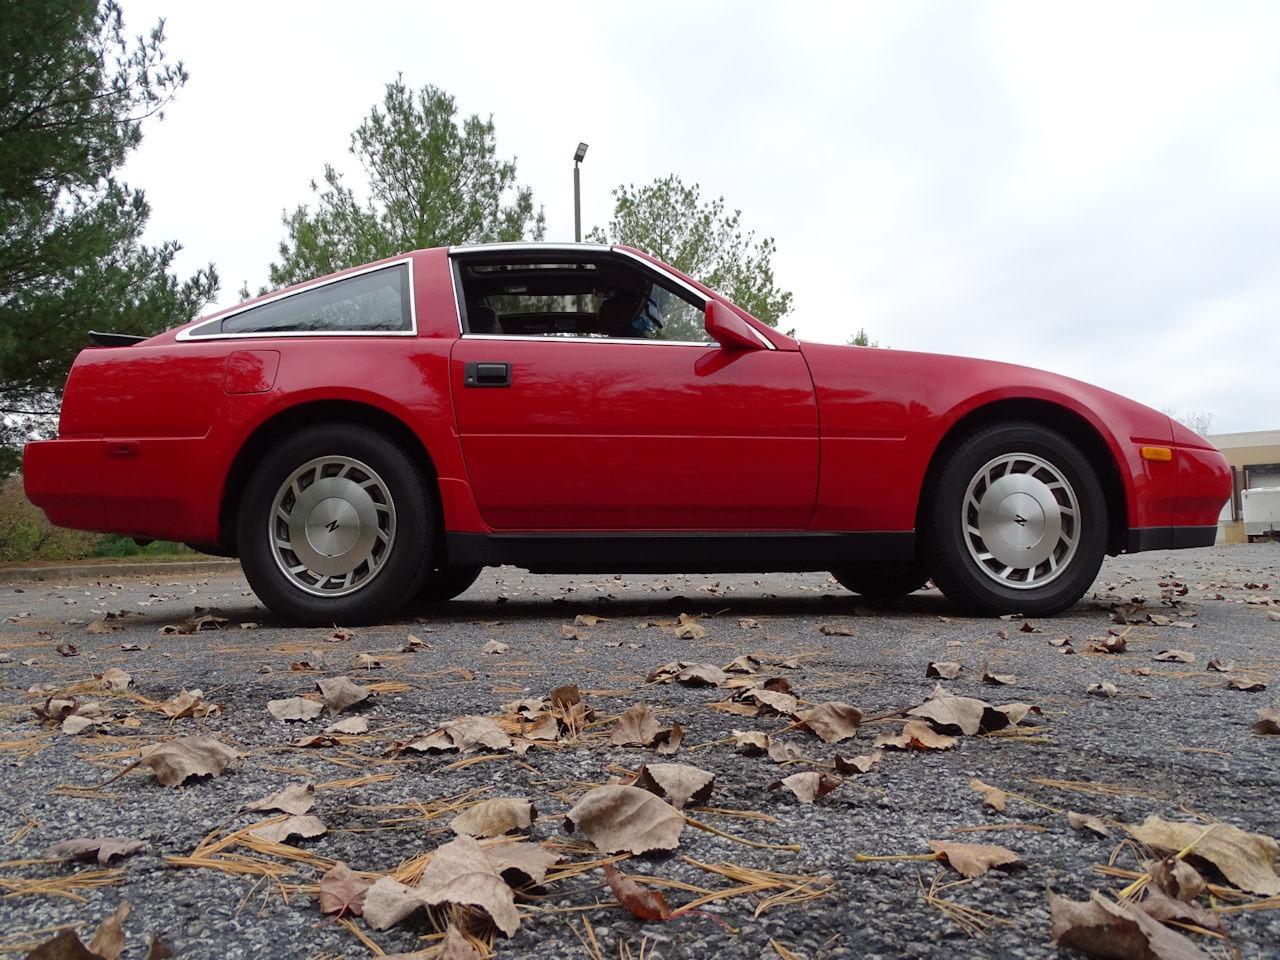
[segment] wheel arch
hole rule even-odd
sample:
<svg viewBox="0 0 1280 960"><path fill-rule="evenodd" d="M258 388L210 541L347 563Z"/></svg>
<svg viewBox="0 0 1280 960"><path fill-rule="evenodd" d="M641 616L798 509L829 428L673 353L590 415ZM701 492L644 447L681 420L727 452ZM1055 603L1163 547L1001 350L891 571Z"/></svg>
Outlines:
<svg viewBox="0 0 1280 960"><path fill-rule="evenodd" d="M219 543L234 553L236 522L241 499L255 464L275 440L301 428L323 422L355 423L388 436L402 447L429 479L428 491L434 497L437 517L441 515L441 498L435 462L420 436L402 419L384 409L369 403L346 399L320 399L299 403L276 412L255 427L243 441L232 460L225 479L219 511ZM444 549L441 524L437 532L441 541L436 547Z"/></svg>
<svg viewBox="0 0 1280 960"><path fill-rule="evenodd" d="M1125 550L1128 531L1128 507L1125 482L1119 462L1109 441L1096 425L1079 412L1052 400L1030 397L995 399L969 409L952 421L936 444L924 476L918 501L916 529L920 530L927 497L933 486L937 471L951 449L973 430L999 421L1020 420L1038 424L1058 431L1076 444L1097 469L1107 506L1108 518L1107 552L1113 555Z"/></svg>

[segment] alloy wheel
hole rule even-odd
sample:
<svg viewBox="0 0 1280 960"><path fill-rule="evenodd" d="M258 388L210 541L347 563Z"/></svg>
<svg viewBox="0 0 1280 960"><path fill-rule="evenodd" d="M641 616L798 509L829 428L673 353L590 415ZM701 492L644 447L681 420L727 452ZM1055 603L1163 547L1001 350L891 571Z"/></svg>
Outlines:
<svg viewBox="0 0 1280 960"><path fill-rule="evenodd" d="M341 456L327 456L308 461L292 473L280 486L272 504L268 521L268 537L277 566L293 586L315 596L336 597L348 595L365 587L379 574L390 556L396 535L396 511L388 486L374 470L357 459Z"/></svg>

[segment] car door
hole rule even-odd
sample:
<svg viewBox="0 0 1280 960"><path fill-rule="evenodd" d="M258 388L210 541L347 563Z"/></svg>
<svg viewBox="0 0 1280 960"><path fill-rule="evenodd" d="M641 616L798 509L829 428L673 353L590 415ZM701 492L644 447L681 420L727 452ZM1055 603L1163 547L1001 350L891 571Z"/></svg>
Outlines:
<svg viewBox="0 0 1280 960"><path fill-rule="evenodd" d="M815 505L818 469L818 426L813 384L802 355L794 349L729 349L702 343L561 336L462 335L451 352L451 379L459 433L472 489L485 522L499 531L803 530Z"/></svg>

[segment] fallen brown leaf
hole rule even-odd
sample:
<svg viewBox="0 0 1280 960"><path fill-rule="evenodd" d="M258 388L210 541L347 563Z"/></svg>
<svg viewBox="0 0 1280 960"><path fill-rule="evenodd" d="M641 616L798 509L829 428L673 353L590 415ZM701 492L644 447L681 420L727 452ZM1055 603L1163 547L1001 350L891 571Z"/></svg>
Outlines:
<svg viewBox="0 0 1280 960"><path fill-rule="evenodd" d="M1194 663L1196 658L1195 654L1188 651L1173 649L1159 651L1153 658L1154 661L1185 663Z"/></svg>
<svg viewBox="0 0 1280 960"><path fill-rule="evenodd" d="M1250 678L1240 677L1233 677L1228 679L1226 686L1230 689L1246 692L1261 692L1265 690L1267 686L1264 682Z"/></svg>
<svg viewBox="0 0 1280 960"><path fill-rule="evenodd" d="M732 736L736 751L745 755L755 755L766 752L769 748L771 741L768 735L759 731L746 731L732 730Z"/></svg>
<svg viewBox="0 0 1280 960"><path fill-rule="evenodd" d="M291 783L281 790L244 805L246 810L261 812L278 811L295 815L305 814L314 804L314 786L310 783Z"/></svg>
<svg viewBox="0 0 1280 960"><path fill-rule="evenodd" d="M122 900L113 913L100 924L89 944L89 952L103 960L118 960L123 953L125 942L123 923L131 909L127 900Z"/></svg>
<svg viewBox="0 0 1280 960"><path fill-rule="evenodd" d="M969 787L983 796L984 804L1000 812L1004 812L1006 808L1007 796L1006 792L998 788L985 783L979 779L974 778L969 781Z"/></svg>
<svg viewBox="0 0 1280 960"><path fill-rule="evenodd" d="M677 752L683 740L684 732L682 727L679 723L673 722L671 728L665 731L660 731L656 739L656 750L661 755L672 755Z"/></svg>
<svg viewBox="0 0 1280 960"><path fill-rule="evenodd" d="M474 837L491 838L529 827L537 815L534 805L526 798L501 797L483 800L452 819L449 824L455 833Z"/></svg>
<svg viewBox="0 0 1280 960"><path fill-rule="evenodd" d="M240 757L239 752L219 741L205 736L178 738L142 749L140 762L151 768L159 782L166 786L177 786L194 776L220 776L230 761Z"/></svg>
<svg viewBox="0 0 1280 960"><path fill-rule="evenodd" d="M626 709L614 724L610 739L611 743L622 746L648 746L662 729L651 708L645 703L636 703Z"/></svg>
<svg viewBox="0 0 1280 960"><path fill-rule="evenodd" d="M791 762L805 759L805 753L792 743L776 739L771 739L767 752L770 759L777 763Z"/></svg>
<svg viewBox="0 0 1280 960"><path fill-rule="evenodd" d="M1051 937L1058 946L1078 950L1089 955L1110 960L1209 960L1208 956L1186 937L1165 927L1130 903L1114 903L1095 892L1089 901L1076 902L1050 892L1049 898L1052 921Z"/></svg>
<svg viewBox="0 0 1280 960"><path fill-rule="evenodd" d="M749 697L774 712L789 717L794 717L799 707L799 703L796 697L790 694L771 690L764 688L756 688L744 692L743 696Z"/></svg>
<svg viewBox="0 0 1280 960"><path fill-rule="evenodd" d="M365 891L362 914L366 924L375 931L384 930L405 919L420 908L425 908L427 904L419 891L388 876L381 876Z"/></svg>
<svg viewBox="0 0 1280 960"><path fill-rule="evenodd" d="M125 692L132 682L132 676L120 668L113 667L106 670L99 678L103 687L112 692Z"/></svg>
<svg viewBox="0 0 1280 960"><path fill-rule="evenodd" d="M316 685L331 715L336 715L346 709L369 698L372 692L367 688L356 684L347 677L340 676L318 680Z"/></svg>
<svg viewBox="0 0 1280 960"><path fill-rule="evenodd" d="M864 774L868 772L881 762L884 753L880 750L875 750L871 753L848 758L838 755L834 756L834 765L837 773L844 775L855 774Z"/></svg>
<svg viewBox="0 0 1280 960"><path fill-rule="evenodd" d="M270 714L278 720L283 721L310 721L316 719L324 711L325 707L323 703L297 696L291 698L268 701L267 708Z"/></svg>
<svg viewBox="0 0 1280 960"><path fill-rule="evenodd" d="M962 664L955 661L930 661L927 667L925 676L929 678L937 678L951 680L956 679L962 671Z"/></svg>
<svg viewBox="0 0 1280 960"><path fill-rule="evenodd" d="M563 858L559 855L549 851L537 844L523 841L517 841L486 848L486 854L504 879L517 884L525 883L539 885L544 882L547 870Z"/></svg>
<svg viewBox="0 0 1280 960"><path fill-rule="evenodd" d="M1271 708L1260 708L1257 712L1258 719L1252 726L1253 732L1260 735L1280 735L1280 713Z"/></svg>
<svg viewBox="0 0 1280 960"><path fill-rule="evenodd" d="M696 687L701 686L718 686L729 680L729 674L713 664L705 663L685 665L676 675L676 680L683 685Z"/></svg>
<svg viewBox="0 0 1280 960"><path fill-rule="evenodd" d="M1190 923L1209 930L1221 930L1222 924L1219 915L1214 911L1190 902L1186 902L1170 897L1157 887L1149 885L1145 891L1145 898L1136 904L1139 909L1150 917L1163 923Z"/></svg>
<svg viewBox="0 0 1280 960"><path fill-rule="evenodd" d="M416 891L426 905L437 906L448 903L478 907L490 916L496 927L508 936L512 936L519 927L520 919L515 907L513 891L481 846L471 837L461 836L436 849L423 872Z"/></svg>
<svg viewBox="0 0 1280 960"><path fill-rule="evenodd" d="M819 632L827 636L838 636L851 637L855 635L851 628L844 626L829 624L820 624L818 627Z"/></svg>
<svg viewBox="0 0 1280 960"><path fill-rule="evenodd" d="M94 860L106 867L113 857L126 857L144 849L147 845L144 841L118 837L99 837L75 839L58 842L48 847L45 852L45 857L67 861L78 860L83 861Z"/></svg>
<svg viewBox="0 0 1280 960"><path fill-rule="evenodd" d="M1116 635L1108 635L1107 637L1096 640L1090 641L1088 648L1090 652L1106 654L1119 654L1124 653L1128 643L1124 636Z"/></svg>
<svg viewBox="0 0 1280 960"><path fill-rule="evenodd" d="M635 786L667 799L676 810L681 810L687 805L704 805L711 794L715 778L714 774L696 767L684 764L659 763L641 766L636 775Z"/></svg>
<svg viewBox="0 0 1280 960"><path fill-rule="evenodd" d="M910 749L921 750L942 750L954 747L958 741L956 737L936 732L927 722L913 720L906 723L899 734L883 734L877 737L872 747L906 750Z"/></svg>
<svg viewBox="0 0 1280 960"><path fill-rule="evenodd" d="M830 701L818 705L800 715L800 726L811 731L826 743L838 743L855 735L861 720L861 711L845 702Z"/></svg>
<svg viewBox="0 0 1280 960"><path fill-rule="evenodd" d="M285 843L292 837L312 838L327 833L327 827L315 816L308 814L304 815L293 815L250 831L253 836L266 841L281 844Z"/></svg>
<svg viewBox="0 0 1280 960"><path fill-rule="evenodd" d="M172 719L179 719L191 717L201 718L220 713L222 708L218 705L205 702L203 691L199 689L188 690L184 689L170 700L162 702L160 706L165 715Z"/></svg>
<svg viewBox="0 0 1280 960"><path fill-rule="evenodd" d="M567 814L566 830L577 829L603 853L631 852L639 855L652 850L670 850L678 846L685 819L678 811L650 792L633 786L607 785L589 790Z"/></svg>
<svg viewBox="0 0 1280 960"><path fill-rule="evenodd" d="M352 716L332 723L324 728L324 732L329 734L358 735L366 733L369 728L369 720L362 716Z"/></svg>
<svg viewBox="0 0 1280 960"><path fill-rule="evenodd" d="M1152 849L1163 854L1176 852L1196 841L1189 857L1211 862L1228 881L1242 890L1264 896L1280 896L1280 878L1275 869L1280 853L1280 844L1273 837L1247 832L1225 823L1216 823L1207 831L1203 824L1170 821L1150 814L1140 825L1125 825L1129 833Z"/></svg>
<svg viewBox="0 0 1280 960"><path fill-rule="evenodd" d="M649 921L664 921L670 919L670 909L661 893L644 887L633 880L620 874L610 862L604 866L605 875L610 887L618 901L639 919Z"/></svg>
<svg viewBox="0 0 1280 960"><path fill-rule="evenodd" d="M1088 830L1100 836L1105 837L1109 836L1110 831L1105 822L1096 816L1070 811L1066 815L1066 819L1071 827L1077 831Z"/></svg>
<svg viewBox="0 0 1280 960"><path fill-rule="evenodd" d="M984 711L990 708L990 704L974 698L952 696L938 686L931 698L924 703L908 711L908 716L929 720L941 732L951 734L959 733L968 736L976 735L981 728Z"/></svg>
<svg viewBox="0 0 1280 960"><path fill-rule="evenodd" d="M970 879L983 875L993 868L1010 869L1022 865L1018 855L1005 847L996 845L972 844L935 840L929 840L928 846L958 872Z"/></svg>
<svg viewBox="0 0 1280 960"><path fill-rule="evenodd" d="M319 906L322 913L359 916L362 914L365 895L371 884L353 873L344 862L339 861L322 876L319 882Z"/></svg>
<svg viewBox="0 0 1280 960"><path fill-rule="evenodd" d="M1196 899L1207 889L1207 885L1200 873L1184 859L1168 857L1153 861L1149 861L1143 865L1151 877L1151 883L1167 895L1188 902Z"/></svg>
<svg viewBox="0 0 1280 960"><path fill-rule="evenodd" d="M810 804L839 787L843 781L817 771L807 771L794 774L770 784L769 790L785 788L790 792L803 804Z"/></svg>

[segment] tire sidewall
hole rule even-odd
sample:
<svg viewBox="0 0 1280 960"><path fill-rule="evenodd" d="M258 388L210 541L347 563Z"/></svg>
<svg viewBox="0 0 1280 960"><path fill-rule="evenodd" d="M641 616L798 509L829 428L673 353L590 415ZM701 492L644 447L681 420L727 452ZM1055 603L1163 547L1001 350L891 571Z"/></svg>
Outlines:
<svg viewBox="0 0 1280 960"><path fill-rule="evenodd" d="M999 424L977 431L962 441L949 457L938 475L927 532L933 553L932 574L939 587L960 605L975 612L992 614L1017 613L1043 617L1062 611L1079 600L1094 582L1106 550L1108 523L1106 501L1100 482L1084 454L1066 437L1050 429L1032 424ZM988 461L1007 453L1025 453L1042 457L1058 469L1073 487L1080 511L1081 536L1067 570L1043 587L1024 590L1000 585L980 570L970 554L964 529L959 519L968 484Z"/></svg>
<svg viewBox="0 0 1280 960"><path fill-rule="evenodd" d="M435 508L422 471L398 444L378 432L351 424L341 423L311 427L281 441L262 458L245 488L237 521L237 543L244 572L256 594L272 612L291 622L306 625L360 625L382 620L397 613L417 592L431 568ZM267 517L281 484L301 465L324 456L346 456L365 463L379 475L389 492L396 510L396 532L389 559L365 587L342 597L319 597L299 589L280 570L269 542Z"/></svg>

